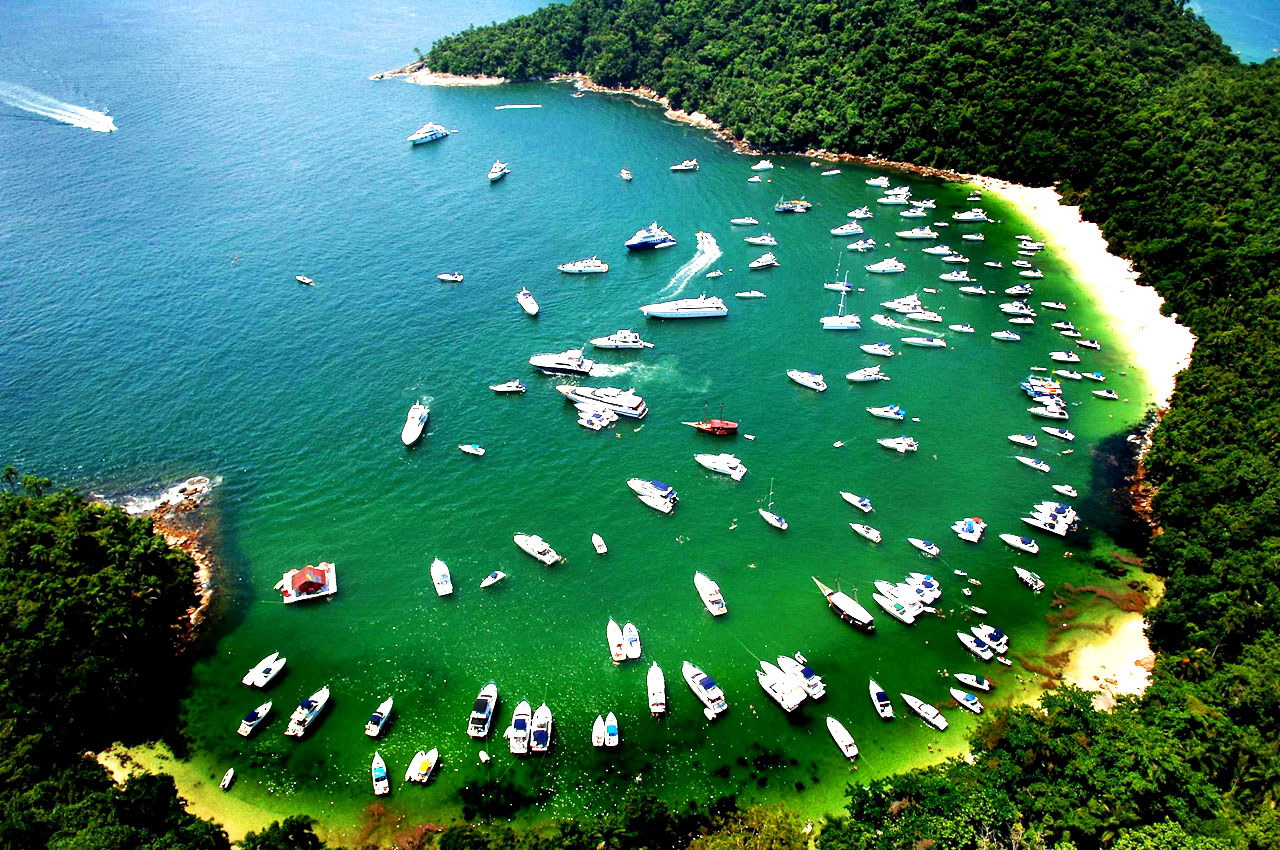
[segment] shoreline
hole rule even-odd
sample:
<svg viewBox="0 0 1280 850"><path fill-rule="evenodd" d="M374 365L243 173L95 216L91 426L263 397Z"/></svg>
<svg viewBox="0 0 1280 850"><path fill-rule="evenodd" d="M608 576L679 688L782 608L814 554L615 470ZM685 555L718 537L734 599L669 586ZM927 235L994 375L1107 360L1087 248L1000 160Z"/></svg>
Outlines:
<svg viewBox="0 0 1280 850"><path fill-rule="evenodd" d="M387 71L374 73L367 79L374 81L397 78L402 78L411 83L422 85L449 87L479 87L500 85L511 81L506 78L481 75L456 75L432 71L425 63L418 61Z"/></svg>

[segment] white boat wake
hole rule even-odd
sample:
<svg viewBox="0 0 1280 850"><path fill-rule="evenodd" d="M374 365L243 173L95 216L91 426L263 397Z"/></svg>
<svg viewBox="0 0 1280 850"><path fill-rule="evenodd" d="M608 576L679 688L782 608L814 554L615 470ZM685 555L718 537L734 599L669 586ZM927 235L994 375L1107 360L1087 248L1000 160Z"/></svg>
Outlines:
<svg viewBox="0 0 1280 850"><path fill-rule="evenodd" d="M0 81L0 101L6 105L63 123L97 132L115 132L117 128L111 115L83 107L65 103L20 85Z"/></svg>
<svg viewBox="0 0 1280 850"><path fill-rule="evenodd" d="M669 283L659 294L664 295L678 295L683 292L690 280L695 276L713 264L723 254L712 234L700 230L697 234L697 251L694 256L677 271Z"/></svg>
<svg viewBox="0 0 1280 850"><path fill-rule="evenodd" d="M903 324L883 314L875 314L871 317L873 322L886 327L917 333L927 329L920 327ZM931 331L930 335L940 339L944 338L945 334L929 329Z"/></svg>

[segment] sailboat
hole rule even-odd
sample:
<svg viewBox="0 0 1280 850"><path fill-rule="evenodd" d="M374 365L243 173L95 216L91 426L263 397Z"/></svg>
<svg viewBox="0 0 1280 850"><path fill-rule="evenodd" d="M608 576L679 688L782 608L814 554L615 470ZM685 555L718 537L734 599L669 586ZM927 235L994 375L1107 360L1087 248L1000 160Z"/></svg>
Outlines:
<svg viewBox="0 0 1280 850"><path fill-rule="evenodd" d="M845 299L845 291L842 290L837 314L833 316L827 316L821 317L820 322L823 328L827 330L860 330L860 318L855 314L843 314Z"/></svg>
<svg viewBox="0 0 1280 850"><path fill-rule="evenodd" d="M701 432L719 436L736 435L739 426L737 422L723 419L723 411L724 407L722 402L719 418L709 418L707 414L707 407L704 403L704 417L702 421L694 422L682 422L682 424L693 427Z"/></svg>
<svg viewBox="0 0 1280 850"><path fill-rule="evenodd" d="M773 482L771 478L767 507L758 509L760 515L770 525L780 530L787 530L788 524L786 520L780 515L772 511L773 503Z"/></svg>

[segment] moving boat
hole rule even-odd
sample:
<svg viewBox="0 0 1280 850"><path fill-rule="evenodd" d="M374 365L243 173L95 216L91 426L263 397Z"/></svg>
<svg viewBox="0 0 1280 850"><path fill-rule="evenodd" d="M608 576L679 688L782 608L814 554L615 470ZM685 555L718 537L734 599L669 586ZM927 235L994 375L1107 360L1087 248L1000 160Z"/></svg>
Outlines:
<svg viewBox="0 0 1280 850"><path fill-rule="evenodd" d="M326 706L330 696L330 688L326 685L307 698L302 700L291 716L285 735L295 737L302 737L310 725Z"/></svg>
<svg viewBox="0 0 1280 850"><path fill-rule="evenodd" d="M682 666L682 676L695 695L704 705L703 713L709 720L713 720L720 714L727 710L727 703L724 698L723 692L712 678L688 661L683 661Z"/></svg>
<svg viewBox="0 0 1280 850"><path fill-rule="evenodd" d="M607 547L602 537L597 533L593 533L591 539L594 549L598 555L603 555L607 553Z"/></svg>
<svg viewBox="0 0 1280 850"><path fill-rule="evenodd" d="M406 447L411 446L421 439L429 416L429 408L420 403L415 402L408 411L401 435L402 442Z"/></svg>
<svg viewBox="0 0 1280 850"><path fill-rule="evenodd" d="M986 661L990 661L994 658L994 653L990 647L980 639L970 634L962 632L957 632L956 635L959 640L969 651L982 660Z"/></svg>
<svg viewBox="0 0 1280 850"><path fill-rule="evenodd" d="M923 347L946 348L946 342L944 339L932 337L905 337L901 340L903 344L918 347Z"/></svg>
<svg viewBox="0 0 1280 850"><path fill-rule="evenodd" d="M637 478L632 478L627 481L628 486L641 502L661 513L670 514L679 502L677 491L670 485L660 481Z"/></svg>
<svg viewBox="0 0 1280 850"><path fill-rule="evenodd" d="M863 352L874 356L891 357L895 354L888 343L878 342L879 343L861 345L860 348Z"/></svg>
<svg viewBox="0 0 1280 850"><path fill-rule="evenodd" d="M532 708L528 700L522 700L515 708L511 725L505 732L508 742L510 753L518 755L528 754L529 748L530 729L532 717Z"/></svg>
<svg viewBox="0 0 1280 850"><path fill-rule="evenodd" d="M238 734L244 737L248 737L265 718L270 711L272 706L272 701L267 701L246 715L242 720L237 730Z"/></svg>
<svg viewBox="0 0 1280 850"><path fill-rule="evenodd" d="M755 171L773 170L773 165L771 161L767 159L762 159L752 166L750 170Z"/></svg>
<svg viewBox="0 0 1280 850"><path fill-rule="evenodd" d="M694 584L704 604L713 617L727 614L727 606L716 582L700 572L694 572Z"/></svg>
<svg viewBox="0 0 1280 850"><path fill-rule="evenodd" d="M594 255L588 258L563 264L556 266L561 273L576 274L607 273L609 269L609 264L603 262Z"/></svg>
<svg viewBox="0 0 1280 850"><path fill-rule="evenodd" d="M760 246L775 246L778 244L776 239L771 233L766 233L743 238L745 243Z"/></svg>
<svg viewBox="0 0 1280 850"><path fill-rule="evenodd" d="M437 595L441 597L451 595L453 591L453 586L447 565L439 559L435 557L430 566L430 573Z"/></svg>
<svg viewBox="0 0 1280 850"><path fill-rule="evenodd" d="M646 681L649 705L651 713L655 717L666 712L666 702L665 679L662 671L655 661L647 673Z"/></svg>
<svg viewBox="0 0 1280 850"><path fill-rule="evenodd" d="M729 476L735 481L740 481L748 470L736 456L727 453L715 454L694 454L695 461L705 468Z"/></svg>
<svg viewBox="0 0 1280 850"><path fill-rule="evenodd" d="M391 712L393 705L393 697L389 697L382 702L372 714L364 729L366 736L377 738L382 732Z"/></svg>
<svg viewBox="0 0 1280 850"><path fill-rule="evenodd" d="M306 276L300 275L295 275L295 280L299 283L306 286L314 286L314 280Z"/></svg>
<svg viewBox="0 0 1280 850"><path fill-rule="evenodd" d="M555 388L571 402L595 404L619 415L637 419L645 418L648 411L643 398L635 394L634 389L623 390L612 387L594 387L567 385L559 385Z"/></svg>
<svg viewBox="0 0 1280 850"><path fill-rule="evenodd" d="M777 665L765 660L759 662L760 668L756 672L757 679L763 690L785 711L790 713L800 706L806 698L806 694L798 678L784 673Z"/></svg>
<svg viewBox="0 0 1280 850"><path fill-rule="evenodd" d="M778 260L772 252L767 252L758 258L750 262L748 266L750 270L756 270L769 267L775 267L780 265Z"/></svg>
<svg viewBox="0 0 1280 850"><path fill-rule="evenodd" d="M757 509L760 516L770 525L780 530L787 530L789 526L785 518L778 514L772 511L773 503L773 482L771 480L769 489L767 507ZM825 390L825 383L823 387Z"/></svg>
<svg viewBox="0 0 1280 850"><path fill-rule="evenodd" d="M955 678L963 684L978 690L985 692L990 692L994 684L983 676L977 674L963 673L956 673Z"/></svg>
<svg viewBox="0 0 1280 850"><path fill-rule="evenodd" d="M405 139L415 145L431 142L447 137L450 134L448 130L440 124L432 122L426 122Z"/></svg>
<svg viewBox="0 0 1280 850"><path fill-rule="evenodd" d="M529 747L530 753L545 753L549 751L553 728L553 714L544 701L533 713L531 724L531 733Z"/></svg>
<svg viewBox="0 0 1280 850"><path fill-rule="evenodd" d="M242 679L242 684L254 687L263 688L273 680L284 667L287 659L280 656L279 652L274 652L263 659L248 671Z"/></svg>
<svg viewBox="0 0 1280 850"><path fill-rule="evenodd" d="M828 730L840 750L850 761L858 757L859 750L852 736L844 725L832 716L827 716L826 721Z"/></svg>
<svg viewBox="0 0 1280 850"><path fill-rule="evenodd" d="M913 438L905 436L900 436L895 438L888 438L878 439L877 443L884 447L902 453L918 451L918 442Z"/></svg>
<svg viewBox="0 0 1280 850"><path fill-rule="evenodd" d="M820 676L815 673L799 653L794 657L782 655L777 658L778 668L785 674L798 680L807 696L816 700L825 696L826 690L825 685Z"/></svg>
<svg viewBox="0 0 1280 850"><path fill-rule="evenodd" d="M885 380L890 380L889 376L882 373L880 365L862 368L846 374L846 378L852 382L871 382Z"/></svg>
<svg viewBox="0 0 1280 850"><path fill-rule="evenodd" d="M949 689L951 694L959 704L962 707L976 714L981 714L984 708L982 704L975 695L953 687Z"/></svg>
<svg viewBox="0 0 1280 850"><path fill-rule="evenodd" d="M1019 462L1031 468L1044 473L1050 473L1051 467L1043 461L1025 456L1018 455L1014 458Z"/></svg>
<svg viewBox="0 0 1280 850"><path fill-rule="evenodd" d="M631 660L638 659L642 653L642 647L637 628L633 623L627 622L623 627L622 631L623 641L626 658Z"/></svg>
<svg viewBox="0 0 1280 850"><path fill-rule="evenodd" d="M439 762L439 750L434 748L427 752L418 751L411 760L405 775L405 782L427 783Z"/></svg>
<svg viewBox="0 0 1280 850"><path fill-rule="evenodd" d="M850 527L861 536L873 543L880 543L882 539L881 533L876 529L866 524L854 523L850 523Z"/></svg>
<svg viewBox="0 0 1280 850"><path fill-rule="evenodd" d="M883 407L867 407L866 411L875 417L902 421L905 417L905 412L901 407L895 404L891 404Z"/></svg>
<svg viewBox="0 0 1280 850"><path fill-rule="evenodd" d="M583 351L579 349L569 349L559 353L547 353L537 354L529 358L529 364L542 373L548 375L588 376L596 363L592 360L585 358Z"/></svg>
<svg viewBox="0 0 1280 850"><path fill-rule="evenodd" d="M839 491L839 495L848 503L866 513L872 512L874 509L869 498L857 495L847 491Z"/></svg>
<svg viewBox="0 0 1280 850"><path fill-rule="evenodd" d="M607 349L635 349L654 348L653 343L644 341L637 333L628 329L621 329L607 336L591 339L590 344L598 348Z"/></svg>
<svg viewBox="0 0 1280 850"><path fill-rule="evenodd" d="M540 536L521 533L516 533L513 538L516 545L523 551L545 565L550 566L563 559Z"/></svg>
<svg viewBox="0 0 1280 850"><path fill-rule="evenodd" d="M483 589L491 586L499 582L506 577L507 574L501 571L493 571L481 581L480 586Z"/></svg>
<svg viewBox="0 0 1280 850"><path fill-rule="evenodd" d="M504 163L499 160L495 160L487 175L487 179L491 182L497 182L510 173L508 163Z"/></svg>
<svg viewBox="0 0 1280 850"><path fill-rule="evenodd" d="M649 304L639 308L647 318L666 318L675 319L723 317L728 313L727 307L721 298L714 296L707 296L705 293L695 298L687 298Z"/></svg>
<svg viewBox="0 0 1280 850"><path fill-rule="evenodd" d="M516 295L517 302L527 315L532 316L536 316L539 311L539 306L536 300L532 294L526 287L523 287Z"/></svg>
<svg viewBox="0 0 1280 850"><path fill-rule="evenodd" d="M802 198L797 200L783 201L781 200L775 204L774 208L775 212L782 213L806 213L812 207L812 203Z"/></svg>
<svg viewBox="0 0 1280 850"><path fill-rule="evenodd" d="M1065 420L1069 418L1069 415L1065 409L1059 405L1046 404L1038 407L1027 408L1033 415L1045 418Z"/></svg>
<svg viewBox="0 0 1280 850"><path fill-rule="evenodd" d="M909 240L916 240L937 239L940 234L926 226L924 227L917 227L909 230L899 231L895 233L899 238Z"/></svg>
<svg viewBox="0 0 1280 850"><path fill-rule="evenodd" d="M524 393L527 387L519 380L517 379L503 383L489 386L492 391L502 394L517 393Z"/></svg>
<svg viewBox="0 0 1280 850"><path fill-rule="evenodd" d="M1037 593L1044 589L1045 584L1038 575L1021 567L1015 566L1014 569L1019 579L1030 588Z"/></svg>
<svg viewBox="0 0 1280 850"><path fill-rule="evenodd" d="M787 376L796 383L819 392L825 391L827 387L822 375L805 371L792 369L787 371Z"/></svg>
<svg viewBox="0 0 1280 850"><path fill-rule="evenodd" d="M911 312L906 314L906 318L915 321L940 323L944 320L939 313L928 310L920 310L922 311ZM936 294L937 290L930 290L926 289L926 291L931 291Z"/></svg>
<svg viewBox="0 0 1280 850"><path fill-rule="evenodd" d="M900 273L905 271L906 266L895 257L890 257L876 263L865 266L866 271L873 273L879 274Z"/></svg>
<svg viewBox="0 0 1280 850"><path fill-rule="evenodd" d="M611 618L608 622L606 629L606 636L610 654L612 659L615 664L619 663L627 659L626 649L621 627Z"/></svg>
<svg viewBox="0 0 1280 850"><path fill-rule="evenodd" d="M639 230L625 243L625 247L630 250L643 250L669 247L677 244L677 240L655 222Z"/></svg>
<svg viewBox="0 0 1280 850"><path fill-rule="evenodd" d="M827 600L830 608L845 622L863 629L874 630L874 619L865 607L842 591L833 590L815 577L811 577Z"/></svg>
<svg viewBox="0 0 1280 850"><path fill-rule="evenodd" d="M491 681L480 690L469 716L467 734L473 738L485 738L489 734L498 697L498 691L495 683Z"/></svg>
<svg viewBox="0 0 1280 850"><path fill-rule="evenodd" d="M670 166L670 171L676 172L697 171L699 167L696 159L687 159L678 164Z"/></svg>
<svg viewBox="0 0 1280 850"><path fill-rule="evenodd" d="M939 547L928 540L912 537L906 538L910 544L928 557L938 557L940 553Z"/></svg>

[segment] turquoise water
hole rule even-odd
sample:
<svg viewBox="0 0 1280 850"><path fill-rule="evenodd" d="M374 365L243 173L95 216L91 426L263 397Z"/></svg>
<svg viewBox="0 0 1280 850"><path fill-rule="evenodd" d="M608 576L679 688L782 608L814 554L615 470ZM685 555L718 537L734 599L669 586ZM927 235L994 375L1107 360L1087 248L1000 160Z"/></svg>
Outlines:
<svg viewBox="0 0 1280 850"><path fill-rule="evenodd" d="M236 796L275 816L305 810L335 829L356 822L369 801L368 764L376 745L398 780L415 750L440 747L443 770L429 788L395 785L387 807L415 819L457 817L463 784L496 777L543 797L521 819L602 811L636 781L676 803L738 793L744 800L786 799L810 814L837 809L848 778L869 779L959 748L971 720L950 708L951 730L939 735L911 717L882 725L869 706L866 678L943 704L948 697L940 671L978 670L953 633L979 621L963 612L959 568L982 581L971 599L1014 636L1016 654L1043 649L1048 598L1027 593L1009 567L1024 562L1053 582L1091 577L1062 553L1090 545L1106 493L1095 446L1141 419L1150 392L1097 308L1049 250L1032 300L1066 300L1070 318L1105 345L1082 365L1103 370L1128 403L1103 402L1071 384L1074 455L1046 436L1036 454L1055 467L1047 477L1016 464L1008 433L1039 430L1016 383L1051 350L1070 346L1042 321L1017 345L992 341L1004 297L964 298L936 277L948 268L891 233L965 209L967 188L898 176L939 205L933 218L909 221L880 206L867 232L892 248L853 258L826 232L877 195L856 167L828 179L801 159L777 158L765 184L748 184L750 160L645 104L542 84L486 89L433 89L364 79L440 34L535 4L351 10L339 4L196 4L177 8L139 3L115 9L18 7L0 79L115 115L118 134L94 134L11 107L0 111L0 292L11 329L0 344L4 461L101 493L145 491L196 473L217 476L225 603L213 653L198 664L186 711L194 758L211 780L237 766ZM526 359L629 326L657 345L647 352L593 352L612 376L592 383L637 388L652 410L646 420L591 434ZM873 578L899 579L911 569L940 575L946 616L906 628L881 615L874 636L855 631L829 615L810 575L869 598ZM923 324L949 340L949 350L908 349L885 365L892 382L850 385L842 374L875 361L857 346L905 334L870 322L879 301L930 286L925 305L980 329L968 337ZM548 758L514 762L499 736L477 745L463 734L471 699L490 678L501 688L500 731L518 700L547 701L557 714L557 745ZM1061 480L1081 488L1086 529L1066 542L1044 539L1037 559L1016 556L995 538ZM690 277L682 293L726 296L729 318L702 322L646 322L635 308L676 292L700 228L716 236L724 278ZM803 651L831 688L825 701L784 717L753 682L755 659ZM990 198L986 244L960 242L958 225L943 232L989 289L1012 285L1012 235L1032 227ZM271 588L284 570L323 559L338 563L342 592L330 601L284 608ZM278 713L247 743L232 731L259 697L237 683L246 668L274 649L290 659L270 693ZM729 697L729 714L709 726L678 674L684 658L714 674ZM304 741L283 738L284 717L297 700L328 682L333 705ZM614 668L603 640L608 618L637 623L646 647L643 661ZM727 220L748 213L779 238L780 269L747 272L758 251ZM662 478L680 489L680 508L664 517L639 504L624 485L631 476ZM820 331L839 298L820 286L840 265L850 273L847 309L864 317L860 333ZM720 406L757 439L714 440L679 424ZM662 723L648 718L643 673L654 659L666 669L671 713ZM657 218L681 243L664 251L627 254L621 242ZM855 775L835 750L822 722L828 712L846 722L864 752ZM694 452L735 451L752 472L738 484L697 467ZM513 547L514 532L541 533L568 560L545 569ZM432 405L428 436L410 451L397 440L407 407L417 399ZM617 711L625 746L606 756L588 745L593 717ZM719 581L731 613L712 621L691 586L695 569ZM388 734L375 745L361 733L369 712L388 694L397 699ZM606 276L560 276L554 265L595 253L614 266ZM460 130L445 141L411 149L403 138L426 119ZM433 556L449 562L458 592L438 600L426 572ZM992 523L978 546L958 542L949 524L971 514ZM779 534L755 515L771 484L790 531ZM825 373L831 389L819 396L786 380L791 367ZM1022 696L1018 670L995 667L996 703ZM862 265L893 253L907 261L906 275L869 276ZM921 452L899 457L873 442L902 432L918 437ZM888 423L863 410L894 401L920 422ZM867 518L838 499L842 488L872 497L877 511ZM813 200L809 215L775 216L779 195ZM524 397L494 397L486 385L519 377L530 387ZM938 562L917 556L906 536L933 538L944 550ZM513 299L522 284L535 292L543 313L529 320ZM878 548L853 535L847 523L866 520L885 533ZM483 175L499 155L513 173L494 186ZM82 70L64 58L91 49L101 62ZM698 174L670 174L667 165L697 156ZM495 568L511 577L483 593L477 582ZM434 274L457 268L466 283L442 286ZM457 452L464 441L486 446L484 459ZM732 299L749 287L765 290L767 300ZM593 531L607 539L609 555L592 553Z"/></svg>
<svg viewBox="0 0 1280 850"><path fill-rule="evenodd" d="M1233 51L1237 52L1243 62L1264 62L1280 53L1280 8L1271 0L1192 0L1190 8L1205 19Z"/></svg>

